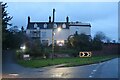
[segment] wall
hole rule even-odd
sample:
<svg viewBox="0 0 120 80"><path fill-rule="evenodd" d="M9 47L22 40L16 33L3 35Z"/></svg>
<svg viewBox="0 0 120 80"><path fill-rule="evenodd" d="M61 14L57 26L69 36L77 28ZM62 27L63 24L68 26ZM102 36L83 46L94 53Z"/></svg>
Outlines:
<svg viewBox="0 0 120 80"><path fill-rule="evenodd" d="M107 55L114 54L118 54L119 50L118 52L120 45L120 44L117 44L112 43L108 44L104 44L103 49L98 51L92 51L93 55Z"/></svg>
<svg viewBox="0 0 120 80"><path fill-rule="evenodd" d="M52 42L52 29L42 29L41 32L41 43L43 39L44 40L48 40L48 44L49 46ZM45 33L45 36L42 34Z"/></svg>
<svg viewBox="0 0 120 80"><path fill-rule="evenodd" d="M54 34L55 32L54 39L55 40L67 40L68 37L70 33L69 29L60 29L62 30L58 32L58 30L56 29L54 29ZM42 29L41 28L40 33L41 43L42 41L43 40L48 40L49 42L48 46L49 45L52 44L52 29ZM34 31L35 30L31 30L27 29L26 32L26 33L29 37L33 36L30 34L30 31Z"/></svg>
<svg viewBox="0 0 120 80"><path fill-rule="evenodd" d="M78 34L85 33L87 35L91 35L91 27L87 26L70 26L70 29L61 29L59 32L58 29L54 29L54 34L55 32L54 39L54 40L58 41L62 41L67 40L67 38L71 35L75 34L76 30L78 31ZM41 28L40 33L39 35L38 33L38 38L40 34L40 36L41 42L43 41L41 40L48 40L48 45L52 44L52 29L42 29ZM33 37L33 35L29 32L34 31L36 30L32 29L30 29L32 30L28 29L27 28L26 33L29 37Z"/></svg>

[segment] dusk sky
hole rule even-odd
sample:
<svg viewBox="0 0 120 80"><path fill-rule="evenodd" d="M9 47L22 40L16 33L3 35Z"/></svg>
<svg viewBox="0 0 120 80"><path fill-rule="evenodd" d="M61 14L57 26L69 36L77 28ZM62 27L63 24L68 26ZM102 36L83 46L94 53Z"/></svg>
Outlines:
<svg viewBox="0 0 120 80"><path fill-rule="evenodd" d="M31 21L35 21L39 22L44 21L48 21L48 17L51 16L52 16L52 9L54 8L56 9L55 16L55 21L60 21L58 22L65 21L66 21L66 16L69 16L70 21L75 22L73 21L77 21L85 23L90 23L91 25L91 31L92 37L96 32L100 31L104 32L106 36L107 36L113 40L118 40L118 3L116 2L75 2L77 3L69 2L44 2L46 3L38 2L20 2L22 3L14 2L10 2L9 1L7 10L9 13L9 15L13 16L13 18L11 22L13 25L14 26L18 26L20 29L22 25L23 26L26 28L27 24L27 17L29 16L31 17Z"/></svg>

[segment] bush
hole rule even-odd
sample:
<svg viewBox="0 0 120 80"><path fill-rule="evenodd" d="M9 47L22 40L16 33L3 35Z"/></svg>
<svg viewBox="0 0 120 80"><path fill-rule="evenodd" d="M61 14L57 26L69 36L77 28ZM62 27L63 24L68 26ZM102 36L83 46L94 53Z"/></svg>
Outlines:
<svg viewBox="0 0 120 80"><path fill-rule="evenodd" d="M18 59L22 59L23 52L21 51L23 50L16 50L16 58Z"/></svg>
<svg viewBox="0 0 120 80"><path fill-rule="evenodd" d="M29 54L31 54L29 55L35 57L39 57L43 56L43 50L42 52L41 48L36 48L36 47L32 49L27 52Z"/></svg>

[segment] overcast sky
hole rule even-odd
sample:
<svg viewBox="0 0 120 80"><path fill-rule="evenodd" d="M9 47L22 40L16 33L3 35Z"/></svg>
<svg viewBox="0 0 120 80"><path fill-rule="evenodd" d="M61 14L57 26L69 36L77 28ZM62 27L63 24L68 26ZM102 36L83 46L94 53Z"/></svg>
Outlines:
<svg viewBox="0 0 120 80"><path fill-rule="evenodd" d="M77 3L69 2L48 2L44 3L40 2L20 2L22 3L14 2L10 2L8 3L8 7L7 9L9 13L9 15L13 16L13 17L12 21L11 21L14 26L18 26L19 27L24 26L26 29L27 23L27 17L29 16L31 17L31 21L48 21L48 17L51 16L52 16L52 9L54 8L56 9L55 16L55 21L64 21L66 20L66 16L69 16L71 22L72 21L77 21L85 23L90 23L92 27L91 26L91 31L92 37L97 31L101 31L105 33L105 35L109 37L113 40L115 39L116 41L118 38L118 3L116 2L75 2Z"/></svg>

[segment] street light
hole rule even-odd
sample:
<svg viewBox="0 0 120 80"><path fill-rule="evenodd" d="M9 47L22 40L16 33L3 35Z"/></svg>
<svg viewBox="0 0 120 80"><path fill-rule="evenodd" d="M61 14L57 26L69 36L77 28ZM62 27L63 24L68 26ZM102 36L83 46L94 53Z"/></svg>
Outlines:
<svg viewBox="0 0 120 80"><path fill-rule="evenodd" d="M54 57L54 34L55 36L54 29L54 25L55 13L55 9L53 9L53 15L52 28L52 60ZM61 27L60 28L59 26L58 31L61 31Z"/></svg>
<svg viewBox="0 0 120 80"><path fill-rule="evenodd" d="M55 9L53 9L53 16L52 29L52 58L53 60L54 52L54 19L55 13Z"/></svg>
<svg viewBox="0 0 120 80"><path fill-rule="evenodd" d="M22 59L23 57L24 59L24 55L26 48L26 46L25 45L21 45L20 47L22 54L20 55Z"/></svg>
<svg viewBox="0 0 120 80"><path fill-rule="evenodd" d="M61 31L61 27L59 27L57 28L58 32Z"/></svg>
<svg viewBox="0 0 120 80"><path fill-rule="evenodd" d="M26 47L27 46L23 45L19 48L22 49L23 53L25 51Z"/></svg>

